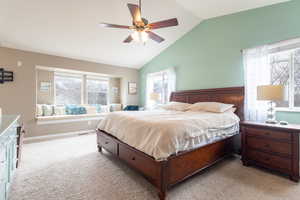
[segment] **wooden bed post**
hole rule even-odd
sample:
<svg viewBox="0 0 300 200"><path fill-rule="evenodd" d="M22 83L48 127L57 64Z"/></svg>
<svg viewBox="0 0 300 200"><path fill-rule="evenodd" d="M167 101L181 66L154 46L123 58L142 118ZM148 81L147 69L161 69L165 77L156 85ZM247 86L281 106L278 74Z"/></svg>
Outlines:
<svg viewBox="0 0 300 200"><path fill-rule="evenodd" d="M165 200L167 195L167 182L168 166L167 168L168 161L162 161L160 162L161 166L160 177L158 192L158 195L160 200Z"/></svg>

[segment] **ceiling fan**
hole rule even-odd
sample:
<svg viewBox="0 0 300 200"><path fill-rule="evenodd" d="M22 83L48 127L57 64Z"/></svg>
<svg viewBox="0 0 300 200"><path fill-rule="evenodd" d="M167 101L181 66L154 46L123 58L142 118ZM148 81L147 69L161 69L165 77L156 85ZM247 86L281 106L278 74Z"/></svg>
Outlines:
<svg viewBox="0 0 300 200"><path fill-rule="evenodd" d="M104 23L99 24L104 27L112 28L129 29L134 31L133 33L126 38L123 42L125 43L129 43L133 41L145 43L149 38L159 43L163 42L165 39L154 33L152 30L169 27L178 25L178 20L175 18L170 19L152 23L149 24L148 20L144 18L142 18L141 13L141 0L139 0L139 5L131 4L127 4L133 19L133 25L131 26L120 25Z"/></svg>

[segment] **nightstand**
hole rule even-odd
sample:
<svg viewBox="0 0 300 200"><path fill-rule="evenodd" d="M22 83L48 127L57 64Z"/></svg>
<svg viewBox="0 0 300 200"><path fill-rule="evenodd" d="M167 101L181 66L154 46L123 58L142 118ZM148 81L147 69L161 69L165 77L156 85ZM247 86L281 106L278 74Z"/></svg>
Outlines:
<svg viewBox="0 0 300 200"><path fill-rule="evenodd" d="M261 123L255 122L245 121L241 122L242 138L242 161L245 166L254 165L260 166L269 169L277 171L289 176L290 179L296 182L300 181L299 180L299 143L300 125L286 125L286 126Z"/></svg>

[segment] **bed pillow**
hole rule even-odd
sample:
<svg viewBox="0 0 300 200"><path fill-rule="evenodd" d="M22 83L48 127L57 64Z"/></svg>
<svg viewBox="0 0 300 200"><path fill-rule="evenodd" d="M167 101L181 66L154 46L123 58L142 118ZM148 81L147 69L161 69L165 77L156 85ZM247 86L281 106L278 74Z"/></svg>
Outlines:
<svg viewBox="0 0 300 200"><path fill-rule="evenodd" d="M179 102L170 102L164 105L162 105L159 107L165 110L183 111L187 111L192 104L185 103Z"/></svg>
<svg viewBox="0 0 300 200"><path fill-rule="evenodd" d="M231 113L235 113L237 109L236 107L233 107L229 109L224 112L228 113L226 112Z"/></svg>
<svg viewBox="0 0 300 200"><path fill-rule="evenodd" d="M234 106L233 104L227 104L216 102L199 102L190 106L188 110L191 111L202 111L218 113L222 113L228 110Z"/></svg>

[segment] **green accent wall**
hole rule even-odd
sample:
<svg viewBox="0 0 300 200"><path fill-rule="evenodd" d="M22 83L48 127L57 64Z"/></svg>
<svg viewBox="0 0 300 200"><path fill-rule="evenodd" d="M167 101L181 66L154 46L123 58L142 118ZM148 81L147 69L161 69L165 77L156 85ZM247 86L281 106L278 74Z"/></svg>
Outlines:
<svg viewBox="0 0 300 200"><path fill-rule="evenodd" d="M149 73L156 72L171 67L176 67L177 75L177 90L213 88L240 86L244 85L242 57L241 50L244 49L293 38L300 37L300 1L295 0L288 2L251 10L224 16L206 20L203 21L193 29L140 69L140 104L144 106L145 100L146 76ZM300 113L279 113L278 117L295 123L300 123Z"/></svg>
<svg viewBox="0 0 300 200"><path fill-rule="evenodd" d="M282 121L288 121L289 123L300 124L300 112L277 112L277 120Z"/></svg>

